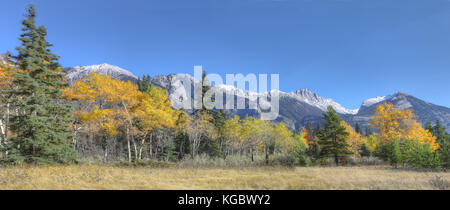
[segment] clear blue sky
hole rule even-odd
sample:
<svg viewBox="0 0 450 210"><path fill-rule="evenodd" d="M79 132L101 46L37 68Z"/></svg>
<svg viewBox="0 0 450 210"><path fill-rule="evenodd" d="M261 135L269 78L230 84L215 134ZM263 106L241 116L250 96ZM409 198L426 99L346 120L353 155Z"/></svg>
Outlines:
<svg viewBox="0 0 450 210"><path fill-rule="evenodd" d="M446 0L213 0L114 0L1 0L0 15L0 51L13 50L19 44L20 24L27 5L34 2L37 9L38 23L46 26L48 30L48 40L56 46L52 50L61 57L61 65L67 66L109 63L129 70L139 77L143 74L158 75L172 73L193 73L193 65L202 65L210 73L280 73L280 90L291 91L307 87L322 96L332 98L348 108L358 108L365 98L402 91L436 104L450 107L450 1Z"/></svg>

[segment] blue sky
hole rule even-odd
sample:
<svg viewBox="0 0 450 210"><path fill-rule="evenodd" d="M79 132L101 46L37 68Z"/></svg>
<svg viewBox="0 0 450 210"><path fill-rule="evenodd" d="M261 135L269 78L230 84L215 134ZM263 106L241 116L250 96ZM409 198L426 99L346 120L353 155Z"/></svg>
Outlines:
<svg viewBox="0 0 450 210"><path fill-rule="evenodd" d="M86 65L105 63L116 65L131 71L136 75L148 74L152 76L171 73L193 73L193 65L202 65L210 73L280 73L280 90L292 91L302 88L311 89L321 96L332 98L348 108L358 108L365 98L391 94L400 90L433 103L450 107L450 1L446 0L231 0L75 0L68 1L52 0L1 0L0 15L0 51L13 51L19 44L20 24L27 5L33 2L36 6L38 23L46 26L48 30L48 40L55 45L52 50L61 57L60 61L63 66Z"/></svg>

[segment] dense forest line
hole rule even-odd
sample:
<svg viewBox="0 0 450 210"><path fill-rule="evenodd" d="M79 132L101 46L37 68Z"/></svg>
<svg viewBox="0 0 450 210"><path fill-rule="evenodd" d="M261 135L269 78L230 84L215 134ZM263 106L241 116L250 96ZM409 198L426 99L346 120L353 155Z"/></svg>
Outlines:
<svg viewBox="0 0 450 210"><path fill-rule="evenodd" d="M448 168L450 164L450 138L438 121L433 126L430 121L424 128L416 120L412 111L396 109L392 104L382 104L376 110L370 123L376 134L367 129L364 135L358 123L354 128L343 121L331 106L323 116L325 123L314 126L309 123L305 127L298 130L291 130L282 123L266 121L251 117L240 119L237 115L228 120L222 110L210 110L203 107L190 115L183 110L174 110L165 90L151 85L150 76L144 76L137 84L113 79L105 75L92 74L69 86L65 80L57 56L50 51L51 44L46 41L47 32L44 26L36 26L34 6L30 6L19 39L23 44L16 48L18 55L13 57L5 64L0 67L0 156L2 164L19 164L23 163L36 164L72 164L88 159L104 162L180 161L205 157L227 160L231 158L239 157L237 161L259 162L257 164L309 165L331 165L364 164L364 158L374 158L385 161L397 167L432 168ZM205 72L202 78L202 97L210 89Z"/></svg>

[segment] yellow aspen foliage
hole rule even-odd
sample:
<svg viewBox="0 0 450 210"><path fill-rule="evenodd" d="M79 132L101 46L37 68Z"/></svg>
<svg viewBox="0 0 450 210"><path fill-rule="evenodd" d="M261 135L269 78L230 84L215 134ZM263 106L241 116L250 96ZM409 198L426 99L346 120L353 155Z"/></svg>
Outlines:
<svg viewBox="0 0 450 210"><path fill-rule="evenodd" d="M187 114L184 110L175 110L175 128L177 131L181 131L181 132L185 130L185 129L189 124L192 120L192 117Z"/></svg>
<svg viewBox="0 0 450 210"><path fill-rule="evenodd" d="M9 67L4 66L0 65L0 90L3 90L11 86L13 78L11 70L10 71Z"/></svg>
<svg viewBox="0 0 450 210"><path fill-rule="evenodd" d="M72 86L64 91L65 98L79 101L81 104L81 110L77 110L80 114L74 114L74 116L79 116L81 121L84 123L99 123L101 128L108 134L111 135L115 134L117 127L121 124L127 125L130 130L131 128L133 116L132 109L136 107L139 103L140 92L138 90L137 86L129 82L115 80L106 75L101 75L93 72L91 75L81 80L75 82Z"/></svg>
<svg viewBox="0 0 450 210"><path fill-rule="evenodd" d="M308 140L307 135L308 137L308 132L306 128L303 128L299 135L301 139L301 141L305 144L303 145L308 145Z"/></svg>
<svg viewBox="0 0 450 210"><path fill-rule="evenodd" d="M304 128L298 133L294 133L294 139L297 145L300 144L304 146L304 150L305 149L309 146L308 144L308 140L307 138L308 132L306 128Z"/></svg>
<svg viewBox="0 0 450 210"><path fill-rule="evenodd" d="M412 110L403 110L394 108L393 104L384 103L378 106L375 111L373 116L370 122L371 125L379 130L379 135L378 137L380 141L386 143L393 139L397 139L401 138L402 129L404 129L407 122L413 119L414 117Z"/></svg>
<svg viewBox="0 0 450 210"><path fill-rule="evenodd" d="M415 140L417 141L421 144L427 144L430 146L430 150L434 152L435 151L441 146L436 142L436 137L432 135L430 131L425 129L424 129L421 124L414 120L410 122L409 123L407 127L407 128L403 130L402 134L402 138L404 139L411 140Z"/></svg>
<svg viewBox="0 0 450 210"><path fill-rule="evenodd" d="M290 131L282 121L274 126L273 132L274 132L275 145L279 148L285 151L291 151L295 148L296 144L296 139L294 139L294 135L291 130Z"/></svg>
<svg viewBox="0 0 450 210"><path fill-rule="evenodd" d="M155 129L164 128L171 128L176 125L178 112L172 109L172 104L168 97L167 93L163 89L156 87L151 87L147 93L144 93L139 96L139 104L134 110L135 116L138 120L141 126L143 126L146 130L151 131Z"/></svg>
<svg viewBox="0 0 450 210"><path fill-rule="evenodd" d="M307 129L303 128L302 132L304 136L305 144L309 150L313 150L313 147L314 149L316 143L318 140L316 136L314 135L310 135L309 131Z"/></svg>
<svg viewBox="0 0 450 210"><path fill-rule="evenodd" d="M74 117L84 123L90 125L91 130L99 131L99 129L109 135L116 135L119 123L118 124L114 118L115 114L113 110L109 109L100 109L99 110L97 106L94 106L90 111L86 111L82 110L74 114Z"/></svg>
<svg viewBox="0 0 450 210"><path fill-rule="evenodd" d="M224 131L225 140L226 139L227 139L226 144L229 146L235 147L243 144L243 139L244 131L242 126L240 122L241 122L240 117L236 115L234 117L225 121L223 132Z"/></svg>
<svg viewBox="0 0 450 210"><path fill-rule="evenodd" d="M407 140L417 141L422 144L428 144L433 152L439 148L439 144L436 142L436 138L429 131L425 129L415 120L416 116L414 115L412 110L403 110L395 108L393 104L386 103L379 105L376 109L370 124L374 127L379 130L379 134L377 135L377 139L383 144L388 143L394 139Z"/></svg>
<svg viewBox="0 0 450 210"><path fill-rule="evenodd" d="M102 75L94 73L85 78L76 82L69 88L64 91L65 97L72 100L78 100L81 104L81 112L79 109L74 115L79 117L82 122L88 122L95 121L99 122L101 127L109 134L115 134L118 126L126 125L130 132L138 132L133 127L135 119L145 130L152 130L164 127L172 127L175 125L177 112L172 109L172 104L164 90L154 87L150 88L146 94L139 91L137 86L129 81L127 82L113 79L106 75Z"/></svg>
<svg viewBox="0 0 450 210"><path fill-rule="evenodd" d="M278 124L274 124L268 121L264 120L255 119L254 117L247 117L242 120L242 135L241 133L242 144L254 148L252 147L256 146L261 149L267 149L267 147L273 143L276 147L278 149L285 151L290 151L294 149L297 143L293 132L287 128L285 124L281 122ZM236 120L232 123L236 126Z"/></svg>
<svg viewBox="0 0 450 210"><path fill-rule="evenodd" d="M271 140L271 136L273 128L270 123L264 120L259 120L253 117L246 117L242 122L243 126L243 130L244 144L252 147L257 146L260 148L264 148L265 144L269 141Z"/></svg>
<svg viewBox="0 0 450 210"><path fill-rule="evenodd" d="M366 137L365 141L365 145L368 150L368 151L373 152L374 152L376 148L379 143L378 144L378 140L375 135L372 134L372 135Z"/></svg>
<svg viewBox="0 0 450 210"><path fill-rule="evenodd" d="M341 121L341 123L345 128L347 133L349 133L349 135L347 137L347 144L350 145L350 149L356 156L360 156L359 151L359 150L364 143L365 142L365 138L359 133L358 133L349 125L344 121Z"/></svg>

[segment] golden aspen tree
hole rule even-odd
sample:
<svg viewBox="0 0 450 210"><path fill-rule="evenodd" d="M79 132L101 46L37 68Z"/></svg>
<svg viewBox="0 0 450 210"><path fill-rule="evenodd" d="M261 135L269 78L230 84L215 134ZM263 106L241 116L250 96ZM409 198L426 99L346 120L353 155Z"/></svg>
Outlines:
<svg viewBox="0 0 450 210"><path fill-rule="evenodd" d="M164 90L160 88L156 87L151 87L148 92L140 95L139 100L140 101L138 105L134 110L134 111L139 122L145 129L151 131L156 129L165 127L167 128L171 128L175 126L177 112L172 109L172 104Z"/></svg>
<svg viewBox="0 0 450 210"><path fill-rule="evenodd" d="M258 148L256 147L262 148L264 147L263 140L264 136L262 135L265 133L263 129L265 124L264 122L253 117L248 117L248 116L242 120L242 144L240 145L244 146L249 149L250 155L251 153L252 160L254 160L254 151ZM242 152L242 148L239 148L239 152Z"/></svg>
<svg viewBox="0 0 450 210"><path fill-rule="evenodd" d="M418 141L421 145L427 144L430 146L430 150L433 152L440 148L440 146L436 141L436 137L432 135L430 131L425 129L424 129L421 124L414 120L413 120L408 123L408 124L407 128L403 130L402 135L402 139L413 140Z"/></svg>
<svg viewBox="0 0 450 210"><path fill-rule="evenodd" d="M349 135L348 134L346 143L350 145L350 149L356 157L357 156L361 156L359 151L362 145L364 144L365 140L363 136L359 133L354 130L351 126L344 121L341 121L341 124L345 127L346 131Z"/></svg>
<svg viewBox="0 0 450 210"><path fill-rule="evenodd" d="M269 164L270 147L274 145L276 140L274 137L274 125L268 121L264 120L256 120L252 123L254 123L254 128L256 128L259 147L262 148L263 151L265 155L265 160L266 164Z"/></svg>
<svg viewBox="0 0 450 210"><path fill-rule="evenodd" d="M302 129L302 131L305 136L305 140L307 145L308 145L308 149L312 150L312 149L314 145L314 139L312 139L316 137L312 135L310 135L310 131L307 130L309 129Z"/></svg>
<svg viewBox="0 0 450 210"><path fill-rule="evenodd" d="M241 147L242 147L243 142L244 132L241 122L240 117L236 115L233 118L226 120L224 126L223 131L225 139L225 144L227 147L232 149L232 153L236 148Z"/></svg>
<svg viewBox="0 0 450 210"><path fill-rule="evenodd" d="M290 131L282 121L274 126L273 133L274 131L275 146L281 150L281 152L290 152L295 148L296 144L296 142L294 138L294 135L291 130Z"/></svg>
<svg viewBox="0 0 450 210"><path fill-rule="evenodd" d="M402 140L408 140L417 141L422 144L428 144L433 152L439 148L439 144L436 142L436 138L429 131L425 129L415 120L416 116L414 115L412 110L403 110L395 108L393 104L385 103L380 105L376 108L370 124L374 127L379 130L379 134L377 135L377 139L383 144L388 143L395 139Z"/></svg>
<svg viewBox="0 0 450 210"><path fill-rule="evenodd" d="M134 110L136 120L140 127L139 131L142 132L141 136L142 136L139 150L138 155L138 159L142 159L142 152L145 142L146 136L150 135L150 148L151 146L153 134L155 130L165 128L169 129L175 127L177 123L177 118L180 111L176 111L172 109L172 104L164 90L157 87L151 86L147 91L140 95L139 104Z"/></svg>

